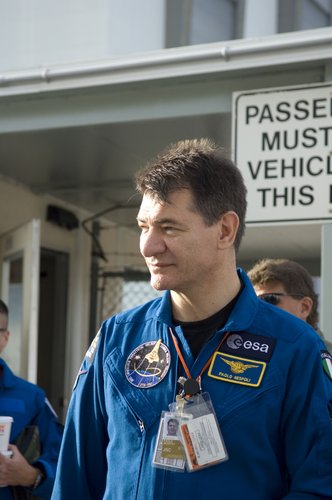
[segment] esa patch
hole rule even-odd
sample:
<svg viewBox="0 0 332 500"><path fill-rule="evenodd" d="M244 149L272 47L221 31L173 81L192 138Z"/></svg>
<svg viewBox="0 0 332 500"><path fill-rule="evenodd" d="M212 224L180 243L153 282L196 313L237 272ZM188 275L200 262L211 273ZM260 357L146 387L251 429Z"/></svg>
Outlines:
<svg viewBox="0 0 332 500"><path fill-rule="evenodd" d="M248 332L232 332L227 338L220 348L221 352L237 356L249 357L255 359L266 362L270 361L276 342L274 338L256 335Z"/></svg>
<svg viewBox="0 0 332 500"><path fill-rule="evenodd" d="M213 357L208 373L210 377L227 382L254 387L258 387L261 383L267 365L265 362L234 356L219 352L216 352Z"/></svg>
<svg viewBox="0 0 332 500"><path fill-rule="evenodd" d="M328 377L332 380L332 357L330 353L326 350L322 350L324 351L321 351L321 356L322 360L323 368Z"/></svg>
<svg viewBox="0 0 332 500"><path fill-rule="evenodd" d="M161 382L168 372L170 365L170 352L167 346L159 339L158 341L152 341L144 343L135 348L128 357L125 366L125 375L127 379L133 386L141 388L149 388L154 386Z"/></svg>

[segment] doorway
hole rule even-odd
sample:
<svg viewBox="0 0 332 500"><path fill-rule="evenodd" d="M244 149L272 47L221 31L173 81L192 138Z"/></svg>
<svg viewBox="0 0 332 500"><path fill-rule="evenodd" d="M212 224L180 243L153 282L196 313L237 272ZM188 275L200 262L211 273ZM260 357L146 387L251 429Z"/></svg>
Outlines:
<svg viewBox="0 0 332 500"><path fill-rule="evenodd" d="M67 403L64 397L64 375L66 344L67 312L68 279L69 265L69 256L67 253L41 248L40 259L40 273L39 316L38 339L38 359L37 384L44 389L48 398L60 419L63 424L67 407Z"/></svg>

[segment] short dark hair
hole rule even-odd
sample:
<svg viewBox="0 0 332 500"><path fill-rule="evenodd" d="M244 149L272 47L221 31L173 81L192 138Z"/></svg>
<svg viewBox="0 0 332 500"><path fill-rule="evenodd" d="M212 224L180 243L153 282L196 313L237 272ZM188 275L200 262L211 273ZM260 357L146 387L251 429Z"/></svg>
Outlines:
<svg viewBox="0 0 332 500"><path fill-rule="evenodd" d="M167 426L168 425L171 423L176 423L174 424L179 425L179 423L177 419L173 418L169 418L167 422Z"/></svg>
<svg viewBox="0 0 332 500"><path fill-rule="evenodd" d="M147 191L163 202L167 202L170 194L175 191L182 189L189 189L192 194L197 212L201 214L206 224L210 226L217 222L222 215L229 211L233 211L239 216L239 226L234 244L236 250L238 250L245 228L245 219L247 203L246 198L247 191L240 171L231 160L224 155L223 150L210 139L203 138L201 139L185 140L172 144L135 175L136 190L143 195Z"/></svg>
<svg viewBox="0 0 332 500"><path fill-rule="evenodd" d="M299 294L311 298L313 303L312 310L306 321L314 328L317 329L318 319L318 296L314 290L314 286L312 277L304 267L297 262L287 259L276 259L266 258L259 261L247 272L253 286L262 286L274 283L281 283L288 294Z"/></svg>
<svg viewBox="0 0 332 500"><path fill-rule="evenodd" d="M5 314L8 318L8 313L9 313L7 305L0 299L0 312L1 314Z"/></svg>

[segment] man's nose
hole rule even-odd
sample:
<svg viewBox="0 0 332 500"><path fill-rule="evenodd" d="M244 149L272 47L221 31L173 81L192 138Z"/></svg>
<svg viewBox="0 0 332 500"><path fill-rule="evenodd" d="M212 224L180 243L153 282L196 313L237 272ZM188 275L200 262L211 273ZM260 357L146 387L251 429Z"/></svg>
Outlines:
<svg viewBox="0 0 332 500"><path fill-rule="evenodd" d="M158 229L150 228L149 230L141 234L140 241L140 249L141 253L145 258L152 257L159 254L164 252L166 248L166 245L161 233Z"/></svg>

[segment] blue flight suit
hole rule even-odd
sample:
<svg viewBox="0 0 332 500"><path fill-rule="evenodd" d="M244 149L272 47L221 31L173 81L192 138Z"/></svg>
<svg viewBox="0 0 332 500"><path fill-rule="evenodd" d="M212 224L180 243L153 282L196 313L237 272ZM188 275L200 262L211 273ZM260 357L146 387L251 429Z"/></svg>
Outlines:
<svg viewBox="0 0 332 500"><path fill-rule="evenodd" d="M46 499L50 498L52 492L61 442L63 431L63 427L58 421L57 416L46 398L43 390L36 385L16 376L10 369L3 359L0 358L0 374L2 372L2 376L0 376L0 414L3 416L12 416L14 420L12 426L10 438L10 443L14 443L17 437L26 426L33 425L38 426L40 436L41 448L41 455L33 465L39 466L45 473L45 478L41 484L33 490L33 494L41 498ZM0 490L0 500L12 500L13 496L9 487L2 487Z"/></svg>
<svg viewBox="0 0 332 500"><path fill-rule="evenodd" d="M86 500L158 500L181 499L199 500L203 498L229 500L244 498L254 500L332 499L332 425L331 420L332 380L323 368L322 355L326 348L316 332L303 321L257 298L248 276L238 269L243 289L224 327L213 336L194 360L180 326L172 327L187 365L194 379L198 376L208 359L215 352L226 332L231 332L219 350L224 359L240 359L259 367L266 365L263 376L256 386L236 382L220 378L221 371L205 371L202 377L202 389L210 395L229 457L227 461L196 472L176 472L155 467L152 463L161 413L175 400L178 375L182 368L169 331L172 321L169 293L135 309L116 315L105 322L86 355L76 381L68 413L52 500L70 500L75 497ZM157 386L137 387L128 380L128 360L139 345L160 339L170 352L169 370Z"/></svg>

